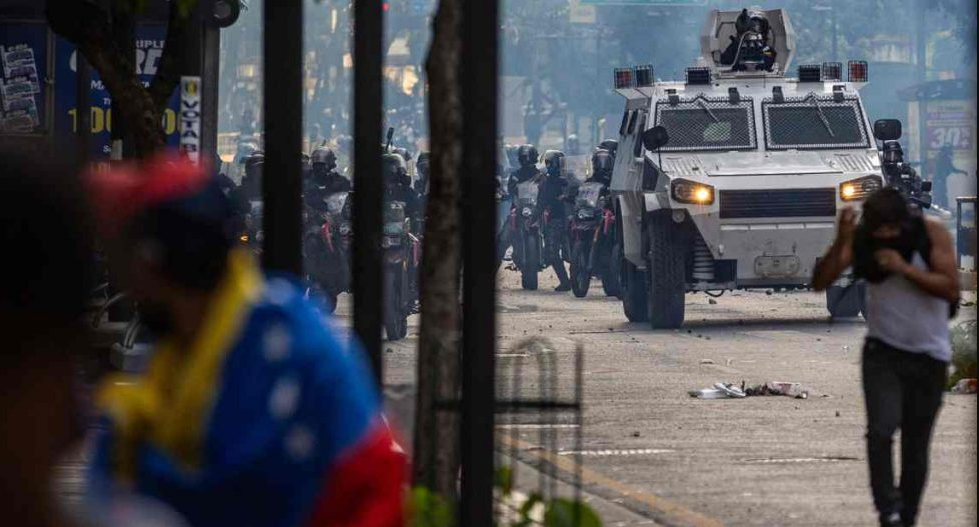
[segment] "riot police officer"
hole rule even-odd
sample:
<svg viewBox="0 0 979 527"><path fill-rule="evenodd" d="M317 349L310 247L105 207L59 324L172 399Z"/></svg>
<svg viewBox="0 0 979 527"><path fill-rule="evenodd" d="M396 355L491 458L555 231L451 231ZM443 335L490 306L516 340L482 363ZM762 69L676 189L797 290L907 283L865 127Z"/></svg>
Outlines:
<svg viewBox="0 0 979 527"><path fill-rule="evenodd" d="M501 187L499 194L502 202L505 194L512 200L516 200L517 192L517 185L539 176L540 172L536 165L539 156L536 148L528 143L512 149L512 151L518 168L512 171L507 179L505 193ZM497 258L497 268L501 263L512 242L510 229L504 226L498 236L497 247L498 251ZM511 150L507 150L510 156Z"/></svg>
<svg viewBox="0 0 979 527"><path fill-rule="evenodd" d="M337 157L331 148L321 146L315 149L310 157L311 165L311 170L309 180L309 184L318 187L328 194L338 192L345 192L350 190L351 186L349 180L336 171L337 165Z"/></svg>
<svg viewBox="0 0 979 527"><path fill-rule="evenodd" d="M610 184L612 172L613 160L612 154L608 151L603 149L596 149L591 158L592 168L591 176L585 182L595 182L603 184L607 189Z"/></svg>
<svg viewBox="0 0 979 527"><path fill-rule="evenodd" d="M517 160L520 166L511 173L508 184L508 191L510 195L516 195L516 188L518 184L528 181L541 174L536 165L539 155L537 149L532 145L526 144L520 146L517 151Z"/></svg>
<svg viewBox="0 0 979 527"><path fill-rule="evenodd" d="M407 173L407 166L403 157L395 153L387 153L382 158L382 169L384 189L384 202L399 201L404 203L406 215L410 217L413 225L417 225L423 216L423 212L418 194L412 187L410 179Z"/></svg>
<svg viewBox="0 0 979 527"><path fill-rule="evenodd" d="M559 281L559 285L554 290L558 292L570 291L571 285L562 256L567 234L567 204L569 200L569 182L564 170L565 154L558 150L549 150L544 153L545 175L540 186L539 205L547 215L548 219L544 226L544 258L546 263L552 267Z"/></svg>
<svg viewBox="0 0 979 527"><path fill-rule="evenodd" d="M430 154L427 152L420 152L416 160L416 168L417 178L414 184L415 191L422 197L427 196L429 191L430 165Z"/></svg>
<svg viewBox="0 0 979 527"><path fill-rule="evenodd" d="M256 151L245 160L245 173L241 182L241 190L245 198L250 201L259 200L262 198L262 176L264 168L264 153L260 151Z"/></svg>

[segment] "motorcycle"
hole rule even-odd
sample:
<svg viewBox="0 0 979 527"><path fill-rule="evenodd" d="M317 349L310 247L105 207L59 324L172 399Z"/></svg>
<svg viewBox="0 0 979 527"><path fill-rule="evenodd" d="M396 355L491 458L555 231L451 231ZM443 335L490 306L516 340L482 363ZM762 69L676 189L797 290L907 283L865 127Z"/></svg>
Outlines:
<svg viewBox="0 0 979 527"><path fill-rule="evenodd" d="M616 296L618 292L618 277L613 266L612 247L615 238L614 233L615 217L604 195L605 185L598 182L585 183L579 188L575 202L575 211L571 221L571 249L570 276L573 294L579 298L587 296L592 276L601 276L604 291L607 296Z"/></svg>
<svg viewBox="0 0 979 527"><path fill-rule="evenodd" d="M332 313L336 307L338 294L350 291L350 240L352 232L349 219L348 192L337 192L322 199L326 209L318 209L307 206L304 213L304 237L303 244L306 270L311 283L316 284L321 290L329 304L328 310ZM344 220L345 209L348 217Z"/></svg>
<svg viewBox="0 0 979 527"><path fill-rule="evenodd" d="M521 273L521 285L524 290L536 290L538 286L538 274L542 267L541 213L538 207L539 186L536 178L517 185L516 205L511 209L510 218L511 240L513 248L513 261Z"/></svg>
<svg viewBox="0 0 979 527"><path fill-rule="evenodd" d="M406 216L405 203L398 201L392 201L385 204L382 246L384 253L384 278L383 289L385 297L383 319L385 330L388 340L400 340L407 336L407 317L414 312L416 301L412 279L418 266L420 245L418 239L412 234L410 219Z"/></svg>

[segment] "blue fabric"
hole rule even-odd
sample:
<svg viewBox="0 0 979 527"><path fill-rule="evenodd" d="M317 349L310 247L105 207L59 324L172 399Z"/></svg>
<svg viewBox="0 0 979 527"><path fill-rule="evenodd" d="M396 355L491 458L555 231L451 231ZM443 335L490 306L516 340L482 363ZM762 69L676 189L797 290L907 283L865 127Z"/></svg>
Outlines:
<svg viewBox="0 0 979 527"><path fill-rule="evenodd" d="M359 350L350 350L325 323L322 315L304 297L299 284L277 276L268 282L265 293L250 315L225 362L213 411L206 429L202 470L191 472L177 466L171 457L150 445L144 445L139 456L138 492L160 499L177 509L193 525L300 526L327 480L330 468L343 454L363 440L381 415L376 387ZM96 465L108 466L104 448L97 449Z"/></svg>

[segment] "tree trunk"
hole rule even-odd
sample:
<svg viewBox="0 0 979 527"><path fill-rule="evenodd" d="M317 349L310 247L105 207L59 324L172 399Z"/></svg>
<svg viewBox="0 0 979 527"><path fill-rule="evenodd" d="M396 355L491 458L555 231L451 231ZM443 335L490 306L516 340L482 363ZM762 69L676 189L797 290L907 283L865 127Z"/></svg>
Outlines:
<svg viewBox="0 0 979 527"><path fill-rule="evenodd" d="M136 73L132 37L134 14L122 4L112 4L112 12L106 11L100 3L72 0L48 0L45 7L47 18L52 29L76 45L79 51L98 73L113 101L114 123L131 143L129 150L137 157L147 157L165 146L162 117L167 101L179 82L179 73L182 68L183 47L187 28L186 19L179 14L178 1L169 2L170 13L167 39L158 71L149 88L144 87ZM117 131L113 137L121 137Z"/></svg>
<svg viewBox="0 0 979 527"><path fill-rule="evenodd" d="M423 259L421 271L421 320L418 361L418 385L414 450L414 482L448 498L455 497L459 463L459 415L453 410L439 409L438 402L456 402L459 396L460 324L459 286L461 249L459 209L462 119L459 73L460 33L462 0L441 0L433 24L433 38L426 65L429 86L428 103L431 134L431 163L430 190L427 204Z"/></svg>

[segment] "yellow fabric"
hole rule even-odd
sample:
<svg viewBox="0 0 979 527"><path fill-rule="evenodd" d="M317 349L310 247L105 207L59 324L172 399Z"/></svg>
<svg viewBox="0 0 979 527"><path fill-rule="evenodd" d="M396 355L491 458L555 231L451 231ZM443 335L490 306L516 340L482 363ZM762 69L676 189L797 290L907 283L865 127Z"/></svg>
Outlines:
<svg viewBox="0 0 979 527"><path fill-rule="evenodd" d="M98 404L112 419L114 426L113 458L117 475L124 481L135 481L136 455L139 444L148 441L170 455L186 469L193 470L200 467L204 437L210 413L220 387L222 365L241 330L247 316L261 292L262 277L251 255L245 250L235 250L229 256L228 269L207 310L196 338L187 350L176 349L174 341L166 339L158 343L145 376L114 375L104 381L98 393Z"/></svg>

